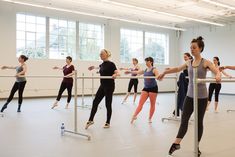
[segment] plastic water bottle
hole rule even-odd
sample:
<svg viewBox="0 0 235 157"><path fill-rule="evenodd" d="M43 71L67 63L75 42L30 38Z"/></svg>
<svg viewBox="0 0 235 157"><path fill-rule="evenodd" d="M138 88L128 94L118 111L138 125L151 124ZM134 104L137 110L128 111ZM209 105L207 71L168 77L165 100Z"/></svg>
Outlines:
<svg viewBox="0 0 235 157"><path fill-rule="evenodd" d="M61 136L64 136L65 132L65 127L64 123L62 123L61 128Z"/></svg>

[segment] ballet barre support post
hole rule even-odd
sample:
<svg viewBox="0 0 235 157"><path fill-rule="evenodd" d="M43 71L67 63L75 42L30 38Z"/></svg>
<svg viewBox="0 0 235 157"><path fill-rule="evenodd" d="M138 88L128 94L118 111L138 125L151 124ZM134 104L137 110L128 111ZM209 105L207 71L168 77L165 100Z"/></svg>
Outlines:
<svg viewBox="0 0 235 157"><path fill-rule="evenodd" d="M78 96L77 88L78 84L77 83L77 71L75 71L74 87L74 131L66 130L65 129L65 133L69 133L85 137L87 137L88 140L91 140L91 136L89 135L88 135L81 133L78 132L77 119L77 110L78 106L77 101L78 97L77 94Z"/></svg>

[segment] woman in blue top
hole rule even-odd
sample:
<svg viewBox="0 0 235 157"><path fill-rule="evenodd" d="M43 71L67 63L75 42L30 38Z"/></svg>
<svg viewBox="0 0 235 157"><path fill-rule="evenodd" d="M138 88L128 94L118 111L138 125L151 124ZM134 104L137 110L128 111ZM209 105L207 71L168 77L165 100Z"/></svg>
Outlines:
<svg viewBox="0 0 235 157"><path fill-rule="evenodd" d="M131 123L133 123L137 118L137 116L142 109L144 104L149 97L150 100L150 108L149 119L149 123L153 122L151 121L155 110L155 106L158 90L158 88L157 83L155 78L145 78L144 81L144 87L141 93L140 100L139 99L139 104L132 118ZM154 67L153 66L154 61L152 57L147 57L145 60L147 68L143 71L144 70L134 71L127 71L126 74L128 73L137 74L145 74L143 75L147 77L149 76L153 76L157 78L159 73L158 72L156 68Z"/></svg>

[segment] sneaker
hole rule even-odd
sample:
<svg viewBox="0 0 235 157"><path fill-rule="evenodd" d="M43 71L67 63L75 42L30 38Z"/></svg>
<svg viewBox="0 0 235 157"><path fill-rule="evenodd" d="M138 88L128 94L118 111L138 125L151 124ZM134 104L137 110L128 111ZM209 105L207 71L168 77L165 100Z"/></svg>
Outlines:
<svg viewBox="0 0 235 157"><path fill-rule="evenodd" d="M102 127L105 129L110 128L110 124L108 123L104 123L106 124Z"/></svg>
<svg viewBox="0 0 235 157"><path fill-rule="evenodd" d="M173 143L169 151L169 155L172 155L173 151L174 153L175 151L180 149L180 144L177 144Z"/></svg>
<svg viewBox="0 0 235 157"><path fill-rule="evenodd" d="M89 129L87 128L95 123L92 121L88 121L86 124L85 129Z"/></svg>

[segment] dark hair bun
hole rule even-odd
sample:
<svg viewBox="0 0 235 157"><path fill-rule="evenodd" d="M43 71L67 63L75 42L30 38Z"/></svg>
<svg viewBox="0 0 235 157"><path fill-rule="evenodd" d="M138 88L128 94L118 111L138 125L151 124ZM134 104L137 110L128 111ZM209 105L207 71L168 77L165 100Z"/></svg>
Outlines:
<svg viewBox="0 0 235 157"><path fill-rule="evenodd" d="M197 40L201 40L201 41L205 39L201 36L200 35L197 39Z"/></svg>

